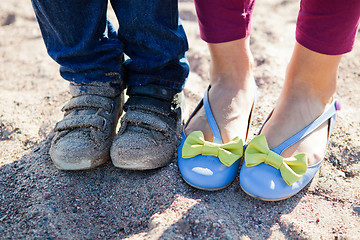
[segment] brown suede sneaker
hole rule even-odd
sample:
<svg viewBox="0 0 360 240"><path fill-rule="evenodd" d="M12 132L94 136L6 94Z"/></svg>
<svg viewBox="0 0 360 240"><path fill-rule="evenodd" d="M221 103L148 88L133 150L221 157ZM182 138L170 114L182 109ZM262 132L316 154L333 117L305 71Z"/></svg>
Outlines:
<svg viewBox="0 0 360 240"><path fill-rule="evenodd" d="M55 127L55 135L51 142L50 155L56 167L63 170L80 170L93 168L109 160L110 156L109 154L112 141L115 135L115 130L117 122L122 112L124 97L120 87L116 88L103 83L93 83L90 85L78 85L70 84L70 92L73 97L70 100L61 110L65 112L64 119L58 122Z"/></svg>
<svg viewBox="0 0 360 240"><path fill-rule="evenodd" d="M158 168L167 165L172 159L179 143L181 128L182 110L181 112L182 94L174 90L160 86L150 85L142 86L130 87L127 91L129 98L124 107L126 114L122 117L120 130L114 140L111 150L111 158L114 165L119 168L135 170L146 170Z"/></svg>

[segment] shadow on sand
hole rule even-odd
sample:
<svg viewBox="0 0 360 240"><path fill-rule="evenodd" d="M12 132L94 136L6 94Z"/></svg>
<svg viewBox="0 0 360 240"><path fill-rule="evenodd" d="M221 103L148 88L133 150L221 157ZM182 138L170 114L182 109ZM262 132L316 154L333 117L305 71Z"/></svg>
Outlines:
<svg viewBox="0 0 360 240"><path fill-rule="evenodd" d="M304 193L299 194L289 200L269 203L256 200L241 192L237 178L231 186L224 190L216 192L207 192L194 189L183 182L179 174L175 161L168 166L158 170L139 172L118 169L109 163L92 170L74 172L57 170L52 163L48 151L53 133L50 133L31 153L12 163L1 167L0 172L0 235L8 239L34 238L45 239L89 239L104 238L109 239L130 237L171 239L176 238L222 238L235 239L245 236L255 239L262 239L271 236L275 224L281 228L280 217L292 211Z"/></svg>

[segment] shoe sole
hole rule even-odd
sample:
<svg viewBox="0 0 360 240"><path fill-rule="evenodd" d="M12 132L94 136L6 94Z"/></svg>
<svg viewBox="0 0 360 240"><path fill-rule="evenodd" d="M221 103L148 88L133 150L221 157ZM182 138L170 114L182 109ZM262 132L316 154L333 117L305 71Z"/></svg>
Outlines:
<svg viewBox="0 0 360 240"><path fill-rule="evenodd" d="M310 181L310 182L303 187L300 191L290 196L284 198L274 199L268 199L259 197L249 193L243 189L243 187L239 184L241 188L243 191L244 192L248 195L254 198L259 200L271 202L284 200L292 197L293 196L294 196L304 189L310 186L314 180L314 179L317 180L319 175L319 170L315 175Z"/></svg>
<svg viewBox="0 0 360 240"><path fill-rule="evenodd" d="M160 168L166 166L167 164L158 165L154 166L149 166L141 164L137 164L131 165L128 164L124 165L119 164L115 164L113 160L113 165L118 168L128 170L140 170L138 171L147 170L152 170Z"/></svg>
<svg viewBox="0 0 360 240"><path fill-rule="evenodd" d="M190 183L186 180L183 178L184 181L189 185L194 188L205 191L218 191L226 188L231 185L232 182L227 185L223 187L217 188L205 188L199 187Z"/></svg>
<svg viewBox="0 0 360 240"><path fill-rule="evenodd" d="M241 185L240 186L241 188L243 192L244 192L248 195L256 199L264 201L272 202L284 200L291 197L295 195L295 194L291 196L283 198L277 199L268 199L259 197L249 193L243 189Z"/></svg>
<svg viewBox="0 0 360 240"><path fill-rule="evenodd" d="M94 161L88 160L84 160L79 163L63 163L65 162L60 163L56 162L53 159L53 162L56 168L60 170L72 171L85 170L94 168L105 163L107 160Z"/></svg>
<svg viewBox="0 0 360 240"><path fill-rule="evenodd" d="M138 170L139 171L152 170L163 167L164 166L154 167L147 167L131 166L123 166L115 165L115 164L113 165L117 168L128 170L136 170L134 171Z"/></svg>

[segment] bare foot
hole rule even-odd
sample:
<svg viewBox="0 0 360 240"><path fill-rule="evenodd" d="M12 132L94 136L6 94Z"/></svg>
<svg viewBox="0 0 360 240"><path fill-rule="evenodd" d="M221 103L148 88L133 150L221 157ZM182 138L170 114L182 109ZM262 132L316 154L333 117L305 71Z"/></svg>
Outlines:
<svg viewBox="0 0 360 240"><path fill-rule="evenodd" d="M253 78L250 76L245 87L235 87L224 84L224 81L218 81L210 87L209 94L209 99L211 110L221 134L223 143L226 143L238 135L245 143L248 129L249 117L253 106L255 94L255 84ZM189 122L185 129L185 134L187 135L192 132L199 130L203 132L206 141L212 141L213 135L211 130L203 107L202 106Z"/></svg>
<svg viewBox="0 0 360 240"><path fill-rule="evenodd" d="M303 96L302 98L294 96L292 97L280 97L278 102L269 120L265 124L261 132L265 135L270 149L277 147L286 140L301 130L313 121L324 112L327 106L315 99L311 99ZM292 145L281 154L284 157L288 157L293 156L299 153L306 153L308 158L308 165L310 166L322 160L325 154L326 146L327 146L329 121L328 120L312 133L300 141Z"/></svg>
<svg viewBox="0 0 360 240"><path fill-rule="evenodd" d="M271 117L265 124L262 133L266 136L270 149L276 147L311 123L325 111L328 104L336 89L337 69L342 55L325 55L310 50L296 43L293 54L290 60L286 74L285 83L275 108ZM298 153L306 153L308 157L308 164L310 166L322 160L327 146L329 120L323 124L315 131L302 140L285 150L281 155L285 157L289 157Z"/></svg>
<svg viewBox="0 0 360 240"><path fill-rule="evenodd" d="M253 75L253 59L249 45L249 36L245 38L233 41L216 44L208 44L211 56L210 77L211 88L209 91L209 102L214 117L221 134L223 143L227 143L235 137L240 137L245 143L247 134L249 120L249 116L253 106L255 94L255 86ZM185 129L185 135L198 130L203 132L206 141L213 141L213 135L211 130L203 106L195 114L188 124Z"/></svg>

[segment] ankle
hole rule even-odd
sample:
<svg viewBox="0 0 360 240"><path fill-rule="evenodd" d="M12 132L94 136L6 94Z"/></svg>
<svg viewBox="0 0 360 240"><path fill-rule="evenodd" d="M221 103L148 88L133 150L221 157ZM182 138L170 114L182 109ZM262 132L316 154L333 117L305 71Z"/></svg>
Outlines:
<svg viewBox="0 0 360 240"><path fill-rule="evenodd" d="M288 96L281 95L278 100L274 113L274 116L271 117L275 117L276 121L274 121L281 125L275 127L280 127L289 119L293 119L294 124L300 128L295 130L300 130L322 114L326 108L330 101L324 102L316 97L310 97L303 95L302 96L298 95L286 95Z"/></svg>
<svg viewBox="0 0 360 240"><path fill-rule="evenodd" d="M328 81L328 84L322 87L315 84L311 81L305 81L294 79L296 80L289 80L287 79L281 94L282 98L289 99L291 98L300 101L308 101L316 103L320 103L325 106L330 102L336 90L336 81Z"/></svg>
<svg viewBox="0 0 360 240"><path fill-rule="evenodd" d="M247 101L253 102L253 100L254 94L256 90L256 86L255 81L251 78L247 78L247 79L240 81L233 81L235 82L226 81L220 80L222 81L214 81L211 83L210 96L210 100L213 100L218 101L218 99L222 99L222 102L226 103L224 102L232 101L235 99L241 98L243 102L249 100Z"/></svg>
<svg viewBox="0 0 360 240"><path fill-rule="evenodd" d="M337 73L341 55L326 55L317 53L305 48L299 44L296 44L294 50L293 55L289 63L286 73L286 79L284 88L285 92L291 92L291 94L296 94L302 97L307 97L311 99L317 100L325 104L329 102L336 90L337 79L338 73Z"/></svg>
<svg viewBox="0 0 360 240"><path fill-rule="evenodd" d="M249 80L253 78L254 59L250 50L249 41L249 37L248 37L234 41L217 44L208 44L211 55L210 80L212 85L218 82L225 85L242 88L248 84Z"/></svg>
<svg viewBox="0 0 360 240"><path fill-rule="evenodd" d="M234 64L225 68L213 67L212 65L210 72L210 84L213 86L217 85L230 90L236 91L241 90L245 90L249 88L252 89L254 85L253 65L254 65L252 60L247 61L238 65L238 66Z"/></svg>

